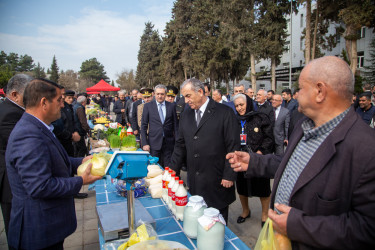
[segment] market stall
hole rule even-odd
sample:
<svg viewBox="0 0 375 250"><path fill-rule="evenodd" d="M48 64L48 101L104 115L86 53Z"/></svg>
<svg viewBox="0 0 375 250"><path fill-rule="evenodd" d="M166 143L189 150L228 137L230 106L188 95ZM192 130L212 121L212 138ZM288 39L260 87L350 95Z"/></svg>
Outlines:
<svg viewBox="0 0 375 250"><path fill-rule="evenodd" d="M98 82L98 83L91 87L87 88L86 89L87 92L100 92L115 91L119 91L120 89L120 88L112 86L106 82L102 79Z"/></svg>

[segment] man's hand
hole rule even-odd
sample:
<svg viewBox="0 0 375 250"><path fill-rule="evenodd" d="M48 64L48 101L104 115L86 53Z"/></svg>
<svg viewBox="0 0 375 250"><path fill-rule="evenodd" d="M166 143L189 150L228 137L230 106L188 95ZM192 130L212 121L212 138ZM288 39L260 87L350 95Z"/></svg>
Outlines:
<svg viewBox="0 0 375 250"><path fill-rule="evenodd" d="M96 181L102 179L102 176L97 176L91 175L91 173L92 163L90 163L87 167L85 171L84 172L81 177L82 177L83 181L83 185L94 183Z"/></svg>
<svg viewBox="0 0 375 250"><path fill-rule="evenodd" d="M261 151L259 150L255 153L262 155L263 155Z"/></svg>
<svg viewBox="0 0 375 250"><path fill-rule="evenodd" d="M223 187L228 188L232 187L233 185L233 181L229 181L224 179L222 179L221 184Z"/></svg>
<svg viewBox="0 0 375 250"><path fill-rule="evenodd" d="M77 142L80 141L80 137L81 138L79 134L77 133L79 132L74 132L72 135L72 140L73 142Z"/></svg>
<svg viewBox="0 0 375 250"><path fill-rule="evenodd" d="M136 135L138 134L138 130L136 130L133 132L135 136Z"/></svg>
<svg viewBox="0 0 375 250"><path fill-rule="evenodd" d="M150 146L149 145L145 145L141 148L145 151L151 152L150 151Z"/></svg>
<svg viewBox="0 0 375 250"><path fill-rule="evenodd" d="M125 109L121 109L121 112L124 113L125 111Z"/></svg>
<svg viewBox="0 0 375 250"><path fill-rule="evenodd" d="M288 206L283 204L277 204L276 202L275 207L275 208L281 212L283 213L281 215L277 214L274 210L270 209L269 209L268 213L268 217L273 221L273 226L276 231L281 234L287 236L287 220L291 207Z"/></svg>
<svg viewBox="0 0 375 250"><path fill-rule="evenodd" d="M88 156L83 159L81 164L90 159L94 156L92 155L90 155Z"/></svg>
<svg viewBox="0 0 375 250"><path fill-rule="evenodd" d="M288 140L284 140L284 145L287 146L288 144Z"/></svg>
<svg viewBox="0 0 375 250"><path fill-rule="evenodd" d="M249 162L250 160L250 156L248 152L234 151L236 152L229 153L226 155L226 159L228 159L231 166L235 172L240 172L247 171Z"/></svg>

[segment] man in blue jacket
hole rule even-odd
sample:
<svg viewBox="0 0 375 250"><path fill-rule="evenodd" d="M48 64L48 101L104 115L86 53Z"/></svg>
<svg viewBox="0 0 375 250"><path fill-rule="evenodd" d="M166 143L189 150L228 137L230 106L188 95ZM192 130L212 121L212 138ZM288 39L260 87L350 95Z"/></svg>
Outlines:
<svg viewBox="0 0 375 250"><path fill-rule="evenodd" d="M13 196L8 238L8 244L11 249L63 249L64 239L74 232L77 226L73 196L78 193L82 185L92 183L101 178L90 174L91 163L82 176L78 177L71 177L71 173L76 173L77 167L89 158L70 158L63 147L53 133L52 122L60 118L60 110L63 106L62 94L60 86L53 82L43 79L35 79L26 87L23 98L26 110L10 135L6 152L6 163L9 180Z"/></svg>

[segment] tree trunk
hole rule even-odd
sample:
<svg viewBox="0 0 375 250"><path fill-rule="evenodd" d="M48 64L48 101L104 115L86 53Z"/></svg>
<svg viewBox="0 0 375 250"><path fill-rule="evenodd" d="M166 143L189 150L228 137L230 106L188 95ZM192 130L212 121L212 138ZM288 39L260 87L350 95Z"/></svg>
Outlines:
<svg viewBox="0 0 375 250"><path fill-rule="evenodd" d="M256 94L256 77L255 62L255 58L254 54L252 54L250 55L251 65L251 82L252 88Z"/></svg>
<svg viewBox="0 0 375 250"><path fill-rule="evenodd" d="M306 0L306 27L305 32L306 30L305 41L305 62L306 66L308 64L310 60L311 50L311 0Z"/></svg>
<svg viewBox="0 0 375 250"><path fill-rule="evenodd" d="M314 29L313 44L311 56L311 60L314 60L315 59L316 47L316 43L317 29L319 18L319 13L318 9L319 5L319 0L317 0L316 5L316 13Z"/></svg>
<svg viewBox="0 0 375 250"><path fill-rule="evenodd" d="M272 58L274 59L271 59L271 89L275 91L276 91L276 59Z"/></svg>
<svg viewBox="0 0 375 250"><path fill-rule="evenodd" d="M350 67L353 74L355 74L357 69L358 60L357 51L357 39L355 39L356 37L357 29L353 26L355 25L347 25L346 28L344 35L346 43L346 47L348 55L348 59L350 63Z"/></svg>
<svg viewBox="0 0 375 250"><path fill-rule="evenodd" d="M226 92L229 93L229 82L227 80L226 85Z"/></svg>
<svg viewBox="0 0 375 250"><path fill-rule="evenodd" d="M184 72L185 80L187 80L187 71L185 66L184 68Z"/></svg>

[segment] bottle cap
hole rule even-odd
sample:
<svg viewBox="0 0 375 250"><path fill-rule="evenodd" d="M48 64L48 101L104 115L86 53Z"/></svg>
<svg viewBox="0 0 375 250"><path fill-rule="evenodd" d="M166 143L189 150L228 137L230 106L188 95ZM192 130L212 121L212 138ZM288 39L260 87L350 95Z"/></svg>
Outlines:
<svg viewBox="0 0 375 250"><path fill-rule="evenodd" d="M203 201L203 197L196 195L195 196L191 196L189 199L189 202L197 203L201 203Z"/></svg>
<svg viewBox="0 0 375 250"><path fill-rule="evenodd" d="M170 174L174 171L170 169L168 171Z"/></svg>
<svg viewBox="0 0 375 250"><path fill-rule="evenodd" d="M179 181L179 177L175 177L176 182L178 179Z"/></svg>
<svg viewBox="0 0 375 250"><path fill-rule="evenodd" d="M175 173L171 173L173 174L170 176L175 177Z"/></svg>
<svg viewBox="0 0 375 250"><path fill-rule="evenodd" d="M220 214L219 210L211 207L212 208L208 208L204 210L204 215L208 217L216 217Z"/></svg>
<svg viewBox="0 0 375 250"><path fill-rule="evenodd" d="M183 180L179 180L179 184L183 184Z"/></svg>
<svg viewBox="0 0 375 250"><path fill-rule="evenodd" d="M166 167L165 170L168 171L169 171L169 167Z"/></svg>

